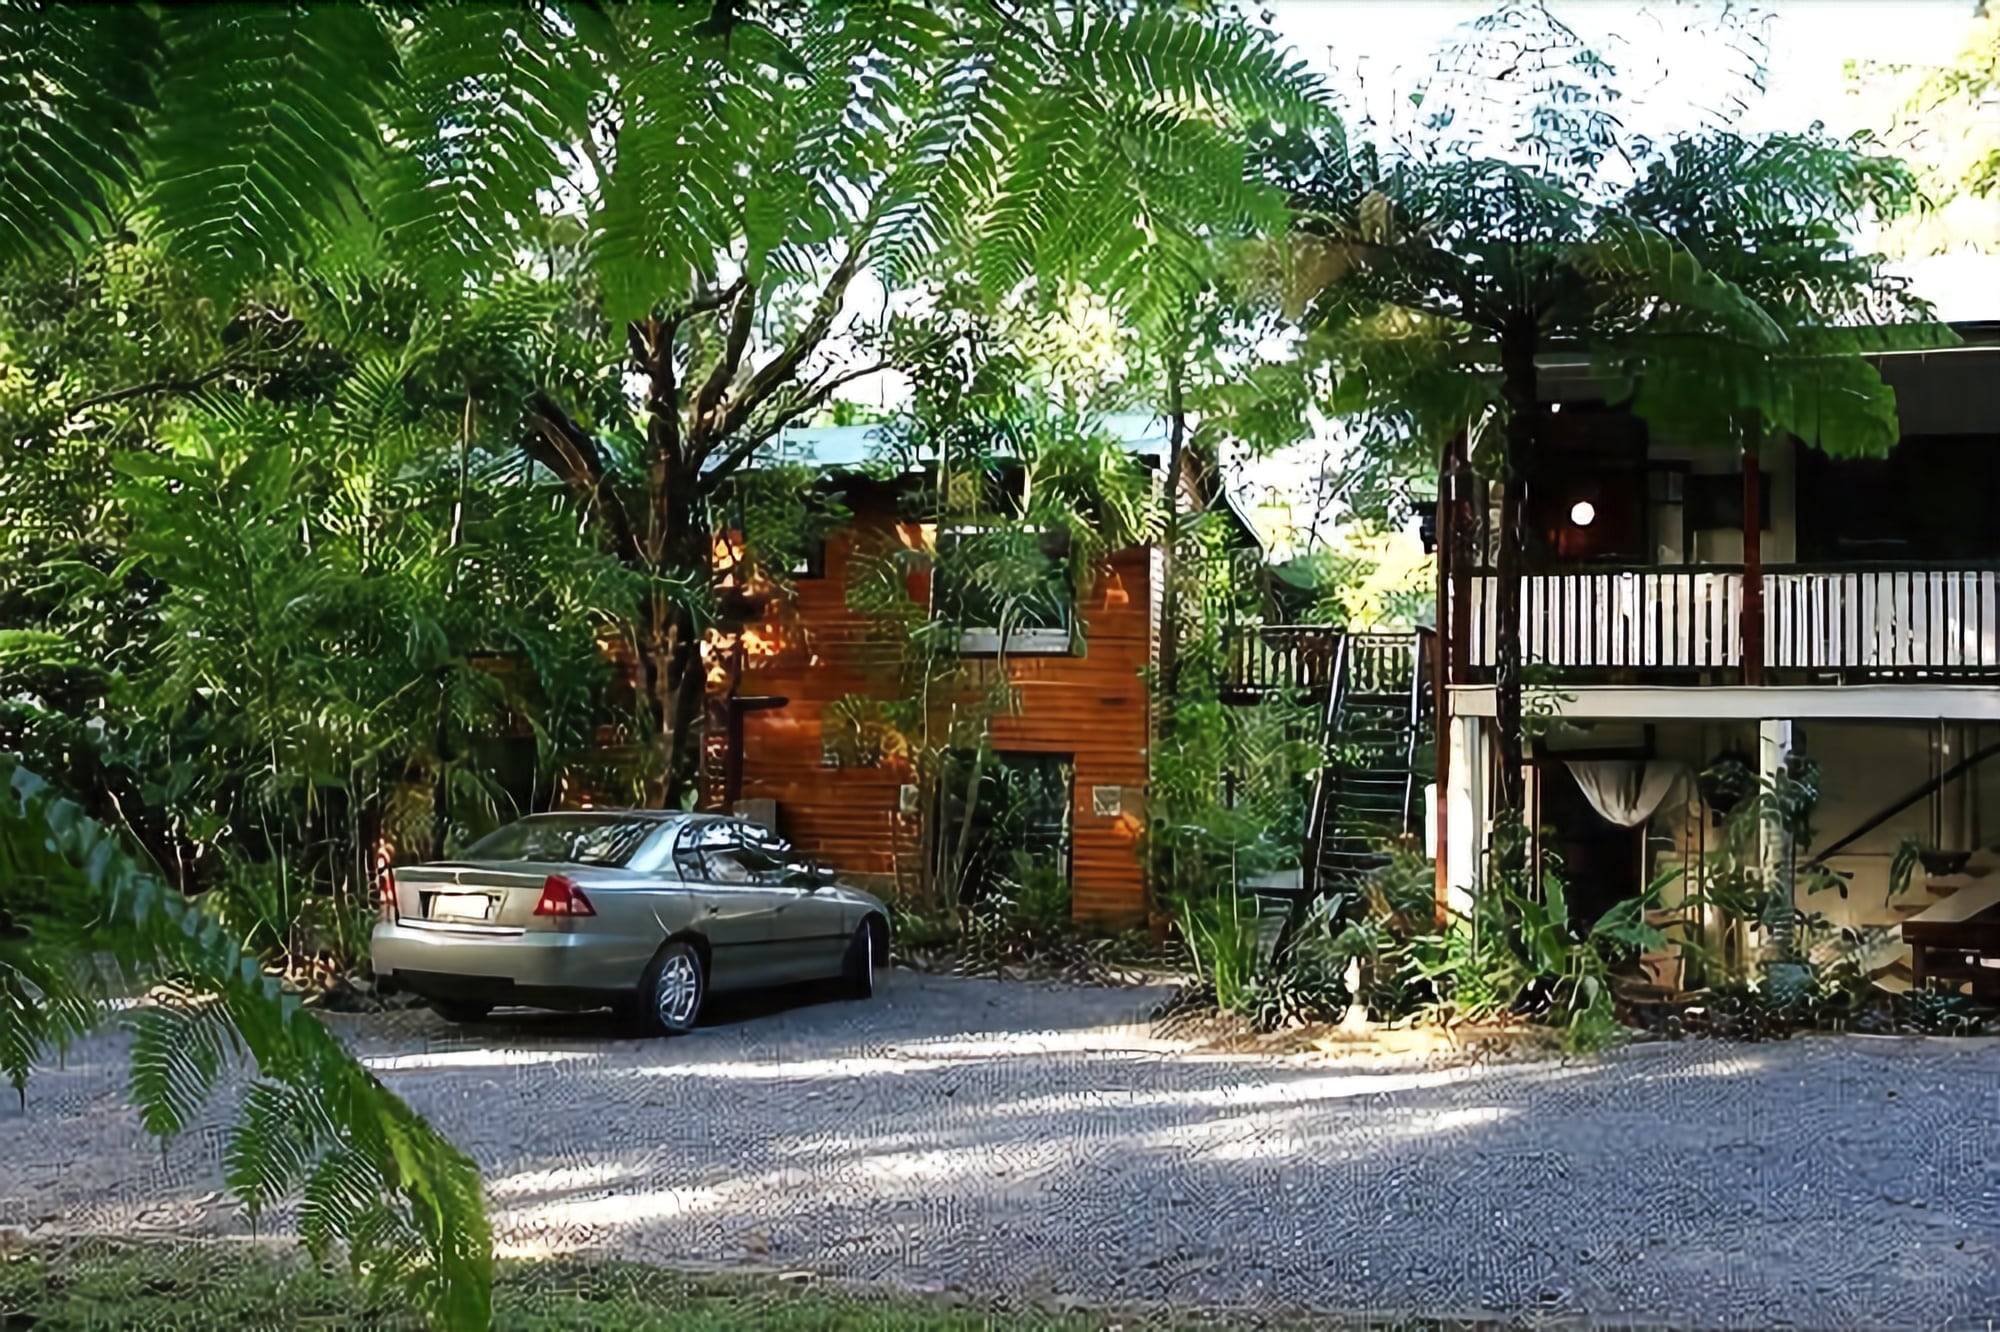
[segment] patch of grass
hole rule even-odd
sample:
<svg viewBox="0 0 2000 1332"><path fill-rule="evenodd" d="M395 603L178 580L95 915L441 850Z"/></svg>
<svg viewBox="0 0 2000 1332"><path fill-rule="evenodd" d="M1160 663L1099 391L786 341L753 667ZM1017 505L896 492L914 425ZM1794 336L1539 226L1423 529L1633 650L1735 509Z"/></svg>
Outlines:
<svg viewBox="0 0 2000 1332"><path fill-rule="evenodd" d="M1047 1309L973 1304L970 1298L861 1292L830 1284L754 1274L691 1274L630 1263L569 1259L497 1263L493 1327L508 1332L667 1332L1179 1332L1499 1332L1492 1322L1184 1310L1059 1312ZM317 1267L296 1249L230 1242L146 1243L100 1239L0 1250L0 1332L193 1332L196 1328L248 1332L279 1328L329 1332L401 1332L425 1325L395 1296L372 1300L343 1266Z"/></svg>

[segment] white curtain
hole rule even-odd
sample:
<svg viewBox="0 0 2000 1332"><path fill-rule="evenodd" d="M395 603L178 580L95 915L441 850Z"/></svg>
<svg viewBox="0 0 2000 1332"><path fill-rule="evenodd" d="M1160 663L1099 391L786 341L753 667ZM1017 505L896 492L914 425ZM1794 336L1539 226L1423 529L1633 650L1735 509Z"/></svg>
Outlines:
<svg viewBox="0 0 2000 1332"><path fill-rule="evenodd" d="M1645 823L1666 799L1685 769L1682 764L1660 761L1580 760L1567 762L1567 766L1592 807L1606 820L1621 827L1633 827Z"/></svg>

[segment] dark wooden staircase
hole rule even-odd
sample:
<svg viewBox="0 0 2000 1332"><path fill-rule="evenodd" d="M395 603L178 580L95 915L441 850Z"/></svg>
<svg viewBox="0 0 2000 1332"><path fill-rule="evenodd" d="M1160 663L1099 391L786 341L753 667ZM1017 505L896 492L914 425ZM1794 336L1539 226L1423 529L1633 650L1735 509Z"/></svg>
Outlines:
<svg viewBox="0 0 2000 1332"><path fill-rule="evenodd" d="M1350 633L1329 626L1261 626L1240 631L1231 641L1229 698L1245 702L1276 692L1303 692L1320 700L1316 738L1325 758L1310 792L1301 879L1293 892L1302 900L1357 891L1361 879L1388 861L1386 847L1421 829L1423 780L1418 775L1431 713L1430 670L1435 641L1431 633L1385 634Z"/></svg>
<svg viewBox="0 0 2000 1332"><path fill-rule="evenodd" d="M1417 768L1429 712L1426 634L1344 634L1338 663L1326 690L1321 726L1323 765L1315 780L1309 807L1304 862L1306 891L1311 897L1355 893L1369 874L1388 862L1387 847L1421 829L1420 784Z"/></svg>

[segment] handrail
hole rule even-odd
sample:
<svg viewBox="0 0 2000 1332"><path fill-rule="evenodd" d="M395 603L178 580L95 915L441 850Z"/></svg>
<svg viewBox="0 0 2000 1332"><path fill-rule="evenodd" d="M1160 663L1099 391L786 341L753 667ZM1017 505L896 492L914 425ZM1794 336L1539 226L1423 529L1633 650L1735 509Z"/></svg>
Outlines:
<svg viewBox="0 0 2000 1332"><path fill-rule="evenodd" d="M1318 867L1321 859L1331 793L1329 783L1334 780L1330 753L1340 714L1345 701L1349 637L1342 633L1335 645L1331 676L1321 720L1319 745L1322 761L1314 776L1306 831L1303 881L1306 888L1318 892Z"/></svg>
<svg viewBox="0 0 2000 1332"><path fill-rule="evenodd" d="M1407 714L1408 736L1405 747L1404 760L1406 770L1402 812L1402 828L1407 833L1412 822L1416 783L1415 760L1420 741L1423 705L1430 683L1424 670L1424 640L1427 635L1435 637L1435 628L1418 626L1412 635L1411 652L1411 684Z"/></svg>
<svg viewBox="0 0 2000 1332"><path fill-rule="evenodd" d="M1815 854L1808 862L1808 866L1820 866L1830 857L1938 790L1947 782L2000 753L2000 741L1981 749L1922 784L1907 795L1864 822L1843 838Z"/></svg>

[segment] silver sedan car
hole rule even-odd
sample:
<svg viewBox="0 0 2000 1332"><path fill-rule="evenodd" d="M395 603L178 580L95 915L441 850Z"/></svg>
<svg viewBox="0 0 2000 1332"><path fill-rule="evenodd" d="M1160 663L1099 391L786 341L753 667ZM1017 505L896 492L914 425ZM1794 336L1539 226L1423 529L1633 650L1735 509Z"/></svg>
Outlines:
<svg viewBox="0 0 2000 1332"><path fill-rule="evenodd" d="M659 1033L680 1034L693 1028L709 994L839 978L859 998L872 993L876 969L888 959L888 912L877 897L835 883L831 875L798 858L781 838L755 825L725 816L654 811L594 810L534 815L504 827L471 846L461 860L397 868L372 938L372 963L381 989L414 993L451 1021L475 1021L500 1004L572 1009L610 1007Z"/></svg>

